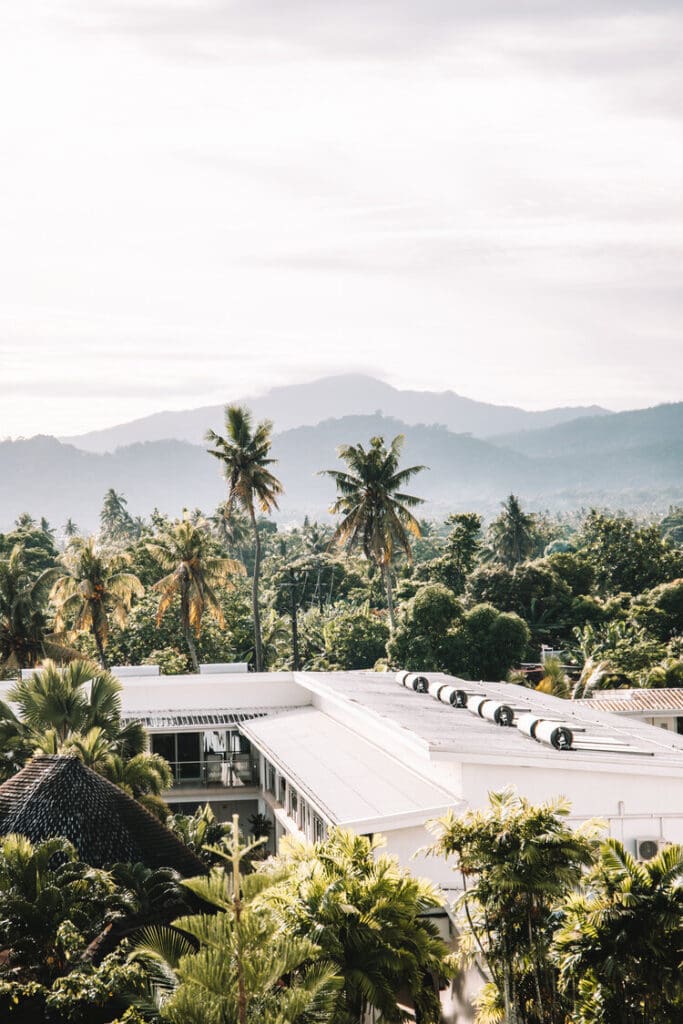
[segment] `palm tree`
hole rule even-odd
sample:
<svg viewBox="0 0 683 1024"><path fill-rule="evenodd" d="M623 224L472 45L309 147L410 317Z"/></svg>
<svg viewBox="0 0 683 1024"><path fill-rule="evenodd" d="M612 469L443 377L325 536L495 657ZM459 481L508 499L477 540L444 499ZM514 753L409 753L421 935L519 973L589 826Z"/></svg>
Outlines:
<svg viewBox="0 0 683 1024"><path fill-rule="evenodd" d="M97 548L93 537L86 539L74 538L61 560L65 571L57 580L52 590L51 597L56 606L55 629L65 629L70 623L70 633L89 632L93 635L101 666L107 668L105 649L108 641L110 611L118 626L124 624L134 598L144 596L144 587L135 574L124 570L130 559L124 555L118 555L108 558Z"/></svg>
<svg viewBox="0 0 683 1024"><path fill-rule="evenodd" d="M26 668L33 667L47 656L68 660L79 655L77 651L59 644L48 632L48 598L57 573L53 568L45 569L37 575L29 571L26 565L23 547L15 545L7 558L0 559L0 670Z"/></svg>
<svg viewBox="0 0 683 1024"><path fill-rule="evenodd" d="M131 539L135 533L134 522L127 508L127 500L123 494L116 492L114 488L110 488L105 494L100 515L100 532L102 537L111 543L116 544Z"/></svg>
<svg viewBox="0 0 683 1024"><path fill-rule="evenodd" d="M195 673L200 671L194 637L200 635L203 616L206 610L213 615L222 628L225 624L222 608L214 587L230 585L232 576L246 572L242 564L233 559L216 556L213 552L210 536L205 523L194 524L185 519L171 525L153 541L146 544L146 548L160 570L166 574L153 586L161 594L157 615L158 624L177 596L180 600L181 625Z"/></svg>
<svg viewBox="0 0 683 1024"><path fill-rule="evenodd" d="M0 945L14 973L27 979L50 983L56 976L69 970L70 954L65 947L61 926L67 924L78 929L87 942L99 934L109 919L114 895L115 885L109 873L81 863L72 844L62 837L50 838L35 844L22 835L8 834L0 839ZM34 1019L29 1008L29 1018Z"/></svg>
<svg viewBox="0 0 683 1024"><path fill-rule="evenodd" d="M491 523L490 532L492 549L497 559L510 570L534 554L537 540L534 516L523 512L519 499L512 493L503 504L503 512Z"/></svg>
<svg viewBox="0 0 683 1024"><path fill-rule="evenodd" d="M370 839L336 828L324 842L312 845L286 840L279 855L260 868L256 876L273 881L256 901L256 907L273 908L280 914L283 931L296 937L314 939L324 957L332 963L342 980L334 1018L335 1024L360 1024L365 1020L398 1021L405 1019L399 1005L399 991L414 1005L418 1022L434 1024L442 1019L438 984L452 972L448 951L428 915L442 905L441 898L428 882L414 877L400 868L396 859L380 852L383 838Z"/></svg>
<svg viewBox="0 0 683 1024"><path fill-rule="evenodd" d="M259 601L259 584L261 561L261 543L256 515L256 505L263 513L268 514L278 507L277 499L283 492L282 484L268 468L278 460L270 458L272 422L265 420L252 429L251 413L245 408L238 406L227 406L225 412L226 437L222 437L212 430L207 431L205 439L216 447L208 449L209 453L221 461L225 477L228 483L228 504L231 509L235 504L248 514L253 533L255 554L252 584L252 605L254 624L255 669L258 673L263 670L263 661Z"/></svg>
<svg viewBox="0 0 683 1024"><path fill-rule="evenodd" d="M680 961L683 938L683 846L669 845L650 861L638 863L616 839L608 839L601 849L599 861L584 881L581 892L570 896L561 910L563 925L555 936L555 950L562 987L575 994L575 1020L588 1024L619 1020L620 1024L640 1024L644 1021L671 1024L683 1020L683 988L681 984Z"/></svg>
<svg viewBox="0 0 683 1024"><path fill-rule="evenodd" d="M404 435L397 435L387 450L383 437L372 437L367 452L361 444L340 446L338 456L347 463L348 472L333 470L321 471L335 480L339 496L330 511L343 517L334 534L333 540L351 549L360 544L366 558L374 563L381 572L386 593L389 617L392 632L395 626L390 565L396 547L402 549L410 563L412 559L409 535L421 537L419 522L410 511L424 500L403 492L402 488L415 474L427 468L419 465L399 470L399 460L404 441Z"/></svg>

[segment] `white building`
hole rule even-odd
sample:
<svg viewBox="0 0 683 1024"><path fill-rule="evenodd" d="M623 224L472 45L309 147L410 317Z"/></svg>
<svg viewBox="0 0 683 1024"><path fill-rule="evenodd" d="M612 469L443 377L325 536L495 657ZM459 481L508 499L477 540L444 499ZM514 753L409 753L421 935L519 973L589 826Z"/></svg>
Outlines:
<svg viewBox="0 0 683 1024"><path fill-rule="evenodd" d="M149 733L151 747L171 760L177 783L167 797L172 806L189 810L208 800L222 819L239 810L248 828L248 817L258 811L274 820L276 842L283 833L300 832L312 839L322 837L330 825L344 825L364 834L382 833L402 863L451 889L456 877L435 858L416 863L413 854L429 840L423 824L451 807L457 811L486 805L488 792L511 785L534 802L562 795L571 799L573 820L604 817L611 833L634 851L642 841L683 841L683 735L602 711L595 701L570 702L504 683L471 683L433 672L421 677L432 693L420 693L398 683L393 675L369 672L255 674L227 672L185 676L137 675L129 668L122 673L124 717L140 719ZM512 725L497 725L491 718L502 701ZM559 722L569 731L558 736L570 749L556 749L550 741ZM443 702L448 696L470 706L458 708ZM522 728L548 737L546 743L525 733Z"/></svg>

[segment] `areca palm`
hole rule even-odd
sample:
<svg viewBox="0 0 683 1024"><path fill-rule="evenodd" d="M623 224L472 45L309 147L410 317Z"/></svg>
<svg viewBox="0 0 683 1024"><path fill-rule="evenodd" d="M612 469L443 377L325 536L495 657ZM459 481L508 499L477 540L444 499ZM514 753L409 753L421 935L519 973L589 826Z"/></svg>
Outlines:
<svg viewBox="0 0 683 1024"><path fill-rule="evenodd" d="M281 844L280 856L265 863L256 876L272 882L257 899L256 905L275 910L289 934L314 940L342 978L333 1024L358 1024L367 1019L396 1022L407 1019L398 1004L398 992L405 994L415 1007L416 1019L426 1024L435 1024L442 1019L438 985L453 969L448 951L427 914L441 907L441 900L433 886L401 869L396 859L381 853L382 838L372 840L338 828L324 841L313 846L290 839Z"/></svg>
<svg viewBox="0 0 683 1024"><path fill-rule="evenodd" d="M158 567L165 574L153 587L161 593L156 622L161 621L177 596L180 601L181 625L194 670L200 670L194 637L200 635L203 615L207 611L224 627L224 615L215 587L230 586L233 576L245 573L243 565L234 559L215 556L210 536L203 522L196 524L184 519L170 526L145 547Z"/></svg>
<svg viewBox="0 0 683 1024"><path fill-rule="evenodd" d="M390 566L396 548L404 551L409 563L412 559L410 536L421 537L420 524L410 510L424 502L421 498L405 493L403 488L413 476L426 468L420 465L399 469L399 461L405 435L397 435L387 449L383 437L373 437L367 450L361 444L340 446L337 454L348 465L348 471L328 470L322 472L335 481L339 495L330 512L343 516L332 539L350 549L360 545L366 558L374 563L381 572L386 594L390 623L393 631L395 625Z"/></svg>
<svg viewBox="0 0 683 1024"><path fill-rule="evenodd" d="M562 986L576 994L574 1019L579 1024L641 1024L645 1021L661 1024L673 1024L683 1018L683 986L681 982L680 961L683 939L683 846L668 846L649 862L638 863L617 840L609 839L602 848L599 861L585 880L582 891L570 897L563 908L563 926L554 936Z"/></svg>
<svg viewBox="0 0 683 1024"><path fill-rule="evenodd" d="M64 572L55 582L51 595L57 611L55 625L56 630L68 628L71 633L90 632L94 639L101 665L107 667L105 650L108 642L110 613L118 625L123 625L134 598L144 595L144 587L135 574L127 571L128 558L123 555L108 557L98 550L94 538L74 538L62 558Z"/></svg>
<svg viewBox="0 0 683 1024"><path fill-rule="evenodd" d="M255 553L252 583L252 605L254 625L255 670L263 671L263 662L259 602L259 584L261 561L261 543L256 515L256 508L267 514L278 508L278 498L283 492L282 485L269 468L277 461L269 457L271 448L272 423L266 420L252 427L251 415L247 409L239 406L227 406L225 412L226 437L221 436L212 430L207 431L205 439L214 446L207 451L222 463L224 474L228 484L228 507L236 505L246 512L251 523Z"/></svg>

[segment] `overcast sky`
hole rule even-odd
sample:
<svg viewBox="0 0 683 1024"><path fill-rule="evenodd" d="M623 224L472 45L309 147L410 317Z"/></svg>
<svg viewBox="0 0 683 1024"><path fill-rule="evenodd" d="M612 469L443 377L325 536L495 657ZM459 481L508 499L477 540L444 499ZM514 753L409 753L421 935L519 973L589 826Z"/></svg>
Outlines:
<svg viewBox="0 0 683 1024"><path fill-rule="evenodd" d="M337 371L366 370L402 387L450 389L471 397L532 407L595 402L620 410L681 398L683 303L683 4L675 0L263 0L0 0L0 436L82 432L166 408L194 407Z"/></svg>

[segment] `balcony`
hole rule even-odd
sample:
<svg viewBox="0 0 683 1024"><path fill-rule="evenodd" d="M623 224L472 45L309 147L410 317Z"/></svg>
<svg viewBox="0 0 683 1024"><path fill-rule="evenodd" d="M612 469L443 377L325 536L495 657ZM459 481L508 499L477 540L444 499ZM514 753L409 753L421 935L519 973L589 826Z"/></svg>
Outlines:
<svg viewBox="0 0 683 1024"><path fill-rule="evenodd" d="M259 786L258 760L250 754L229 754L223 757L216 755L210 755L206 759L197 761L173 761L169 762L173 775L173 789L184 788L206 788L235 789Z"/></svg>

